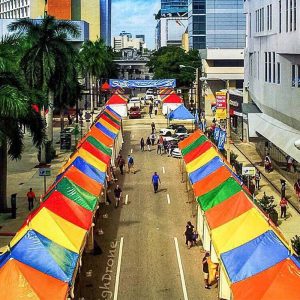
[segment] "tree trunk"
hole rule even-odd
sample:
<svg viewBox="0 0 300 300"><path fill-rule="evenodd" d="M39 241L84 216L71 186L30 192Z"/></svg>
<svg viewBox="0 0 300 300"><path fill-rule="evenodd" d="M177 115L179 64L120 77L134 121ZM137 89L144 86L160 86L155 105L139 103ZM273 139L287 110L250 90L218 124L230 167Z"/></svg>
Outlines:
<svg viewBox="0 0 300 300"><path fill-rule="evenodd" d="M94 109L94 105L93 90L93 77L91 73L90 74L89 78L90 80L89 79L90 83L89 81L90 87L90 92L91 108L91 113L93 113Z"/></svg>
<svg viewBox="0 0 300 300"><path fill-rule="evenodd" d="M1 147L0 145L0 212L4 212L7 211L7 145L5 140L2 145Z"/></svg>
<svg viewBox="0 0 300 300"><path fill-rule="evenodd" d="M65 130L64 129L64 109L62 108L60 108L60 123L61 131Z"/></svg>
<svg viewBox="0 0 300 300"><path fill-rule="evenodd" d="M54 99L54 95L53 91L49 90L48 95L48 113L46 118L47 124L47 140L52 142L53 140L53 117Z"/></svg>

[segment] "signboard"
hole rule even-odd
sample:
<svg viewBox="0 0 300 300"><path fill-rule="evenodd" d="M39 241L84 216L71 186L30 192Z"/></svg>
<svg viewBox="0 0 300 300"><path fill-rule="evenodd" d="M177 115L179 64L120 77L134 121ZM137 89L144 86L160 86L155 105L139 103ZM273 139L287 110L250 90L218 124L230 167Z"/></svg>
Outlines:
<svg viewBox="0 0 300 300"><path fill-rule="evenodd" d="M51 169L49 168L39 168L39 176L51 176Z"/></svg>
<svg viewBox="0 0 300 300"><path fill-rule="evenodd" d="M219 150L224 150L224 147L226 140L227 135L225 130L220 129L219 134L218 142L217 146Z"/></svg>
<svg viewBox="0 0 300 300"><path fill-rule="evenodd" d="M242 167L242 175L251 176L255 176L256 170L256 168L254 167Z"/></svg>
<svg viewBox="0 0 300 300"><path fill-rule="evenodd" d="M216 92L216 105L217 109L225 109L227 108L226 101L227 97L227 93L225 92Z"/></svg>
<svg viewBox="0 0 300 300"><path fill-rule="evenodd" d="M176 87L176 79L169 79L149 80L128 80L110 79L109 81L109 85L113 88L154 88L169 87L173 88Z"/></svg>
<svg viewBox="0 0 300 300"><path fill-rule="evenodd" d="M225 109L218 108L217 110L216 108L215 118L218 119L226 119L227 117L227 110Z"/></svg>
<svg viewBox="0 0 300 300"><path fill-rule="evenodd" d="M61 132L60 135L60 149L63 150L71 150L71 140L72 134L68 132Z"/></svg>

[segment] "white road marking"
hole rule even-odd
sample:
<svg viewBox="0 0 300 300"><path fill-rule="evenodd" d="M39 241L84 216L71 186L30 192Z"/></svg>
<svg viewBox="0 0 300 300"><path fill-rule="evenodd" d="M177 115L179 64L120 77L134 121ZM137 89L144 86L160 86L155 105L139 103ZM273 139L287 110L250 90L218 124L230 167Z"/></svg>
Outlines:
<svg viewBox="0 0 300 300"><path fill-rule="evenodd" d="M120 242L120 247L119 251L118 260L117 270L116 277L114 293L114 300L117 300L118 296L118 291L120 275L121 265L122 256L123 246L123 242L124 238L122 236Z"/></svg>
<svg viewBox="0 0 300 300"><path fill-rule="evenodd" d="M163 174L165 174L165 169L166 168L162 167Z"/></svg>
<svg viewBox="0 0 300 300"><path fill-rule="evenodd" d="M167 199L169 205L170 203L170 198L169 194L167 194Z"/></svg>
<svg viewBox="0 0 300 300"><path fill-rule="evenodd" d="M133 149L131 149L131 155L133 153Z"/></svg>
<svg viewBox="0 0 300 300"><path fill-rule="evenodd" d="M127 205L128 201L128 193L125 198L125 205Z"/></svg>
<svg viewBox="0 0 300 300"><path fill-rule="evenodd" d="M179 250L178 241L176 237L174 237L174 241L176 250L177 258L180 274L181 281L182 287L184 298L184 300L188 300L188 298L186 286L185 280L184 276L182 263Z"/></svg>

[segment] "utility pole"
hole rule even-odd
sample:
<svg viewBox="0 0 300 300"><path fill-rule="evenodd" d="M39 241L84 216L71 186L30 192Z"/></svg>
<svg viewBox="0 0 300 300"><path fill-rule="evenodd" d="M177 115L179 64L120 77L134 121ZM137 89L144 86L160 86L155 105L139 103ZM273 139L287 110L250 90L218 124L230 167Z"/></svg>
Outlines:
<svg viewBox="0 0 300 300"><path fill-rule="evenodd" d="M227 95L226 99L227 109L227 114L226 135L227 153L227 160L230 164L230 130L230 105L229 84L229 80L226 80L226 85Z"/></svg>
<svg viewBox="0 0 300 300"><path fill-rule="evenodd" d="M195 103L196 109L197 114L199 114L200 105L200 101L199 86L199 68L196 68L196 99Z"/></svg>

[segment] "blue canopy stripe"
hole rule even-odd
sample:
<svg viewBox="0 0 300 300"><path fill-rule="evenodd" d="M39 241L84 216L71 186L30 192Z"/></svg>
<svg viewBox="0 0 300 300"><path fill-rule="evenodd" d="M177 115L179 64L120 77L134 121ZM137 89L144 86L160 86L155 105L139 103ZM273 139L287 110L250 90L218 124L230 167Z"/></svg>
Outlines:
<svg viewBox="0 0 300 300"><path fill-rule="evenodd" d="M195 118L191 112L183 105L183 104L179 106L174 110L169 113L167 117L168 119L172 120L176 119L177 120L194 120Z"/></svg>
<svg viewBox="0 0 300 300"><path fill-rule="evenodd" d="M95 126L106 135L111 138L114 139L115 139L117 135L114 133L108 130L106 127L99 123L96 123Z"/></svg>

